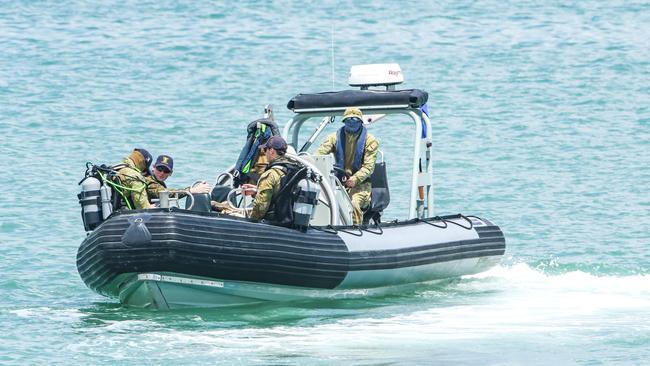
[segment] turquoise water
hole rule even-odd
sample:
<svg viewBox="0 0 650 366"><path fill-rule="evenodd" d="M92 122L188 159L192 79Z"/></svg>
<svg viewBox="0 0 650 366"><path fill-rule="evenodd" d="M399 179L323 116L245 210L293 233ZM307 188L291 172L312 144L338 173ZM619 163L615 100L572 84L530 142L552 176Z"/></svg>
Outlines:
<svg viewBox="0 0 650 366"><path fill-rule="evenodd" d="M590 0L581 2L500 2L496 1L420 2L261 3L246 1L229 3L16 1L0 5L0 287L0 364L316 364L388 365L393 364L582 365L647 364L650 354L650 23L650 3ZM237 158L246 124L261 115L263 106L271 102L282 125L290 116L285 103L297 93L346 89L348 67L353 64L399 62L405 74L404 88L427 89L434 132L436 214L470 213L494 220L505 232L508 248L501 264L490 272L436 284L421 284L400 294L362 299L284 303L216 310L157 312L128 309L87 289L78 276L75 264L76 249L84 237L76 196L86 161L115 163L136 146L176 157L176 171L169 182L180 187L201 178L211 180ZM409 150L399 121L372 129L381 140L390 169L391 187L398 196L409 175L399 169ZM396 197L390 213L398 217L403 206Z"/></svg>

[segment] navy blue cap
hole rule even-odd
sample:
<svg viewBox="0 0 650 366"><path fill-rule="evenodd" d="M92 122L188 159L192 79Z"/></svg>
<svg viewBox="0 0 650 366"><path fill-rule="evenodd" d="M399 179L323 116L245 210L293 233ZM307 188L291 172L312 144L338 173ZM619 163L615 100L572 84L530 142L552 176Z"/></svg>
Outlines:
<svg viewBox="0 0 650 366"><path fill-rule="evenodd" d="M160 166L167 168L171 173L173 170L173 160L171 156L167 155L159 155L154 166L155 167L162 167Z"/></svg>
<svg viewBox="0 0 650 366"><path fill-rule="evenodd" d="M277 151L283 151L283 152L287 150L287 143L281 136L277 135L269 138L266 143L261 147L266 148L272 148L276 150Z"/></svg>

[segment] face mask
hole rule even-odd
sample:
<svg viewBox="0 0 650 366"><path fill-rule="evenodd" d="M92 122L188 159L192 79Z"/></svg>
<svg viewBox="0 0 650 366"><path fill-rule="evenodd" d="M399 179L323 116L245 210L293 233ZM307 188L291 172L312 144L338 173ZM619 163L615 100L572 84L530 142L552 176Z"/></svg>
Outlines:
<svg viewBox="0 0 650 366"><path fill-rule="evenodd" d="M362 125L362 121L358 118L348 118L344 120L345 128L345 132L348 133L352 134L356 133L361 129Z"/></svg>

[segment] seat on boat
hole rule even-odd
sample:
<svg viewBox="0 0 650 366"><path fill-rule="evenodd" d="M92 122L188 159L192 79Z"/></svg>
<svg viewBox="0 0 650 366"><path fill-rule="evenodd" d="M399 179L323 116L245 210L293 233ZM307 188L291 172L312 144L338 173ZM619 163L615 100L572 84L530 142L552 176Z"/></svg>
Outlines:
<svg viewBox="0 0 650 366"><path fill-rule="evenodd" d="M210 195L210 199L213 201L221 202L226 200L228 195L228 194L233 187L229 185L216 184L213 188Z"/></svg>
<svg viewBox="0 0 650 366"><path fill-rule="evenodd" d="M185 209L197 212L211 212L210 195L206 193L204 194L192 194L192 199L186 199L185 204Z"/></svg>
<svg viewBox="0 0 650 366"><path fill-rule="evenodd" d="M380 223L381 215L383 211L390 203L390 195L388 185L386 167L385 161L375 163L375 168L370 178L371 186L371 200L363 215L363 224L367 225L371 219L377 224Z"/></svg>

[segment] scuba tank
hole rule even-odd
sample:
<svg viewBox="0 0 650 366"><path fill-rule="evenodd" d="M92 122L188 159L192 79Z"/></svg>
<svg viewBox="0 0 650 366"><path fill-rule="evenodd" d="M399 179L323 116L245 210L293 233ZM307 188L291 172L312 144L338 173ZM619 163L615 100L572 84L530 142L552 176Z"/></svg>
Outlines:
<svg viewBox="0 0 650 366"><path fill-rule="evenodd" d="M104 178L109 179L115 179L115 168L104 165L97 166L87 162L85 176L79 183L81 186L81 192L77 195L82 209L82 218L84 225L85 231L92 231L102 222L108 218L116 207L119 208L120 199L117 194L113 194L113 188L104 182Z"/></svg>
<svg viewBox="0 0 650 366"><path fill-rule="evenodd" d="M312 170L308 170L306 177L300 180L297 184L293 194L293 226L305 232L309 224L309 223L313 216L320 192L320 186L315 180L311 171Z"/></svg>
<svg viewBox="0 0 650 366"><path fill-rule="evenodd" d="M112 194L112 190L106 185L102 185L100 189L100 193L102 206L101 205L102 213L102 219L105 220L111 215L113 207L111 198Z"/></svg>
<svg viewBox="0 0 650 366"><path fill-rule="evenodd" d="M103 220L100 204L102 203L101 196L101 184L100 180L92 176L87 176L81 183L81 192L78 194L79 202L82 207L82 217L85 230L90 231L99 225Z"/></svg>
<svg viewBox="0 0 650 366"><path fill-rule="evenodd" d="M307 167L291 162L277 162L272 164L266 169L278 169L285 173L280 182L281 189L272 197L270 205L264 219L278 225L294 228L302 231L306 231L309 225L310 220L314 213L314 208L318 201L318 196L320 192L320 182L323 177L315 173Z"/></svg>

